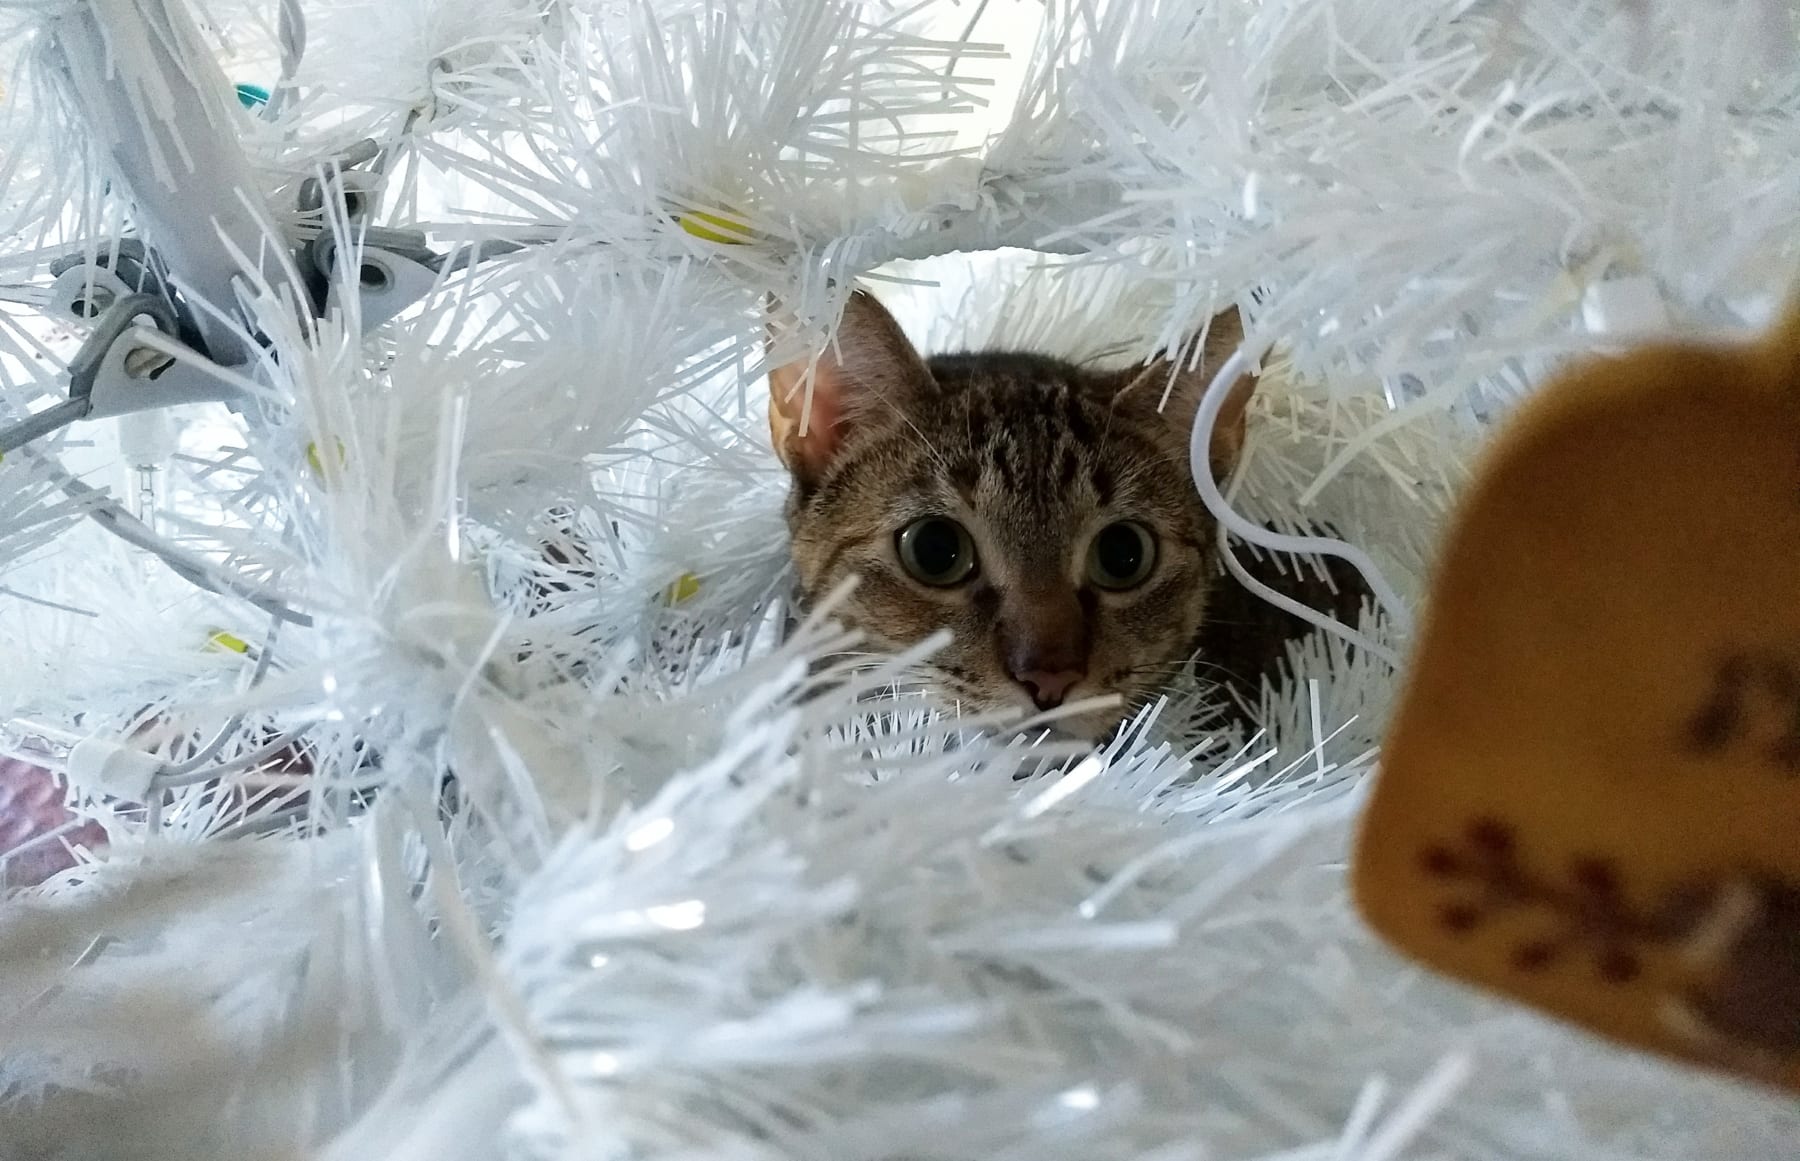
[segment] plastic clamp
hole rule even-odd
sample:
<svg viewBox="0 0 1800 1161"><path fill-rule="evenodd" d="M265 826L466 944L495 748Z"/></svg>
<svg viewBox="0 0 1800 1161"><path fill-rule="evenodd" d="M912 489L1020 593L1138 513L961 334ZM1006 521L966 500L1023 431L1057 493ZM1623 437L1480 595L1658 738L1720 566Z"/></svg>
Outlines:
<svg viewBox="0 0 1800 1161"><path fill-rule="evenodd" d="M111 738L89 737L75 744L66 758L65 771L70 784L91 794L141 802L148 796L164 764L162 758Z"/></svg>
<svg viewBox="0 0 1800 1161"><path fill-rule="evenodd" d="M358 293L361 329L366 332L385 323L431 292L440 276L432 264L438 257L427 245L422 234L412 231L369 229L357 253L358 271L354 284ZM327 281L326 312L341 305L345 280L332 276L339 256L335 237L322 233L308 247L308 259Z"/></svg>
<svg viewBox="0 0 1800 1161"><path fill-rule="evenodd" d="M95 383L105 365L122 338L136 326L138 317L149 316L163 334L173 336L177 334L178 322L173 307L159 295L144 293L131 295L116 301L104 312L79 350L69 363L69 397L90 403ZM145 377L154 378L157 372L151 372Z"/></svg>

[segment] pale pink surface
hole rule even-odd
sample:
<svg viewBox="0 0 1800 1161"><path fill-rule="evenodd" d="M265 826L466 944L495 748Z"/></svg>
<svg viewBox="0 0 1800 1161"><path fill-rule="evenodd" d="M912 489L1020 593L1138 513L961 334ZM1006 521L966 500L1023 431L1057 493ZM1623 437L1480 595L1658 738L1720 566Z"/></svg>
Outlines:
<svg viewBox="0 0 1800 1161"><path fill-rule="evenodd" d="M68 848L71 844L95 848L105 844L105 831L92 821L22 850L27 844L76 819L64 805L64 784L60 777L46 769L18 760L0 757L0 889L35 885L76 863Z"/></svg>

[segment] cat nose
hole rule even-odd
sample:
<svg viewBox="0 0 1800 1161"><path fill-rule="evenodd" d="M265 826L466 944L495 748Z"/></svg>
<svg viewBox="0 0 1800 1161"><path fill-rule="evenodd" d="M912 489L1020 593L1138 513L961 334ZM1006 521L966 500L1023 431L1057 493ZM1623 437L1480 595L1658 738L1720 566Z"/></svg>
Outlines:
<svg viewBox="0 0 1800 1161"><path fill-rule="evenodd" d="M1027 688L1039 709L1046 710L1062 704L1068 690L1085 677L1085 671L1078 669L1047 670L1043 669L1026 669L1012 674L1016 680Z"/></svg>
<svg viewBox="0 0 1800 1161"><path fill-rule="evenodd" d="M1088 676L1081 670L1027 670L1022 673L1012 673L1023 687L1031 690L1031 699L1041 709L1055 709L1069 693L1069 687Z"/></svg>
<svg viewBox="0 0 1800 1161"><path fill-rule="evenodd" d="M1015 592L999 617L999 650L1007 673L1030 693L1040 710L1061 705L1071 688L1087 675L1092 632L1074 589L1040 588Z"/></svg>

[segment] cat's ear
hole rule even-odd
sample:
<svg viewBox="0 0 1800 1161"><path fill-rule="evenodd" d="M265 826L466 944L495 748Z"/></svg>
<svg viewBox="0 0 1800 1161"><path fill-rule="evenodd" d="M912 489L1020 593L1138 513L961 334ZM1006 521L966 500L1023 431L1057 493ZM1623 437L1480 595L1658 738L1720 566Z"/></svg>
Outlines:
<svg viewBox="0 0 1800 1161"><path fill-rule="evenodd" d="M1180 364L1164 356L1124 372L1118 398L1131 406L1155 408L1185 438L1190 434L1201 399L1220 367L1237 351L1244 338L1242 319L1235 306L1214 317L1208 325L1198 359L1183 358ZM1214 427L1211 440L1211 460L1215 474L1222 478L1234 469L1246 438L1248 408L1258 380L1253 372L1240 376L1229 390Z"/></svg>
<svg viewBox="0 0 1800 1161"><path fill-rule="evenodd" d="M872 295L857 289L848 300L832 341L813 359L801 359L770 370L770 423L772 440L778 456L793 475L806 482L815 481L830 464L855 426L886 410L905 411L932 383L930 372L893 317Z"/></svg>

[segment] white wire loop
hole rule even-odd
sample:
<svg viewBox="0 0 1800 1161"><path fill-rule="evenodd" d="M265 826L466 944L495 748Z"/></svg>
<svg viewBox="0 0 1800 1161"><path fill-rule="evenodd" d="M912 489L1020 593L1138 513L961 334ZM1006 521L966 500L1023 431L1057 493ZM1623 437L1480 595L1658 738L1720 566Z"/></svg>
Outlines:
<svg viewBox="0 0 1800 1161"><path fill-rule="evenodd" d="M1235 511L1222 492L1212 470L1211 443L1218 416L1234 383L1251 371L1267 348L1254 349L1247 338L1213 377L1201 399L1190 438L1190 469L1202 500L1220 523L1221 531L1260 546L1289 553L1338 556L1359 571L1402 640L1411 635L1413 621L1410 608L1367 553L1355 545L1334 537L1288 535L1260 526ZM1251 577L1226 548L1226 566L1240 583L1264 600L1397 665L1396 654L1334 618L1283 595Z"/></svg>

